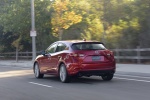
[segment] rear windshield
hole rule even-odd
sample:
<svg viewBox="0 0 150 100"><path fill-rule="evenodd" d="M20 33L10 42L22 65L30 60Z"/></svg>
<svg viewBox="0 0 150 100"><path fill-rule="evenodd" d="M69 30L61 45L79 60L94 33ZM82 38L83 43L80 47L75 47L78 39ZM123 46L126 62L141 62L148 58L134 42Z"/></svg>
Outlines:
<svg viewBox="0 0 150 100"><path fill-rule="evenodd" d="M72 45L72 49L75 50L105 50L106 49L103 44L99 43L75 43Z"/></svg>

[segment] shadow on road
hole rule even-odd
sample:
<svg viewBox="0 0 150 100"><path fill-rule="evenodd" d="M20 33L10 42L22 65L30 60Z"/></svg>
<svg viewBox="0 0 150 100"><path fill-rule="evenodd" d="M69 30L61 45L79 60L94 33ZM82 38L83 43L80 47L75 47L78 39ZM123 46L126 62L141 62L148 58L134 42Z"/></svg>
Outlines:
<svg viewBox="0 0 150 100"><path fill-rule="evenodd" d="M113 80L111 81L104 81L100 78L102 77L98 77L92 76L94 77L87 77L73 78L75 77L72 78L70 83L72 84L76 84L80 83L81 85L81 83L86 84L94 84L101 83L105 83L110 82L108 83L113 82ZM41 80L46 80L56 82L60 82L59 77L53 76L46 76ZM67 84L69 84L68 82Z"/></svg>

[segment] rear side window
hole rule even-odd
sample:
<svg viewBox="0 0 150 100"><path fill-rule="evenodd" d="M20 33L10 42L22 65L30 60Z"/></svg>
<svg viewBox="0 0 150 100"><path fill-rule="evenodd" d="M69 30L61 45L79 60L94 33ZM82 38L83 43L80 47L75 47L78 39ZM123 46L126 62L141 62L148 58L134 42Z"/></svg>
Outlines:
<svg viewBox="0 0 150 100"><path fill-rule="evenodd" d="M75 43L72 45L72 49L75 50L105 50L106 49L103 44L99 43Z"/></svg>
<svg viewBox="0 0 150 100"><path fill-rule="evenodd" d="M65 50L66 46L65 44L61 43L59 43L56 49L56 53L57 52Z"/></svg>

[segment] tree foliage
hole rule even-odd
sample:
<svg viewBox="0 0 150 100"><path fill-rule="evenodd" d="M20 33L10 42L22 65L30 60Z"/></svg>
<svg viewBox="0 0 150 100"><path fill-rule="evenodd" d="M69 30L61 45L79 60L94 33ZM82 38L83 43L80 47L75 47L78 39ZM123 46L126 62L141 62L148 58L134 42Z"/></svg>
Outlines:
<svg viewBox="0 0 150 100"><path fill-rule="evenodd" d="M72 12L70 8L69 10L68 4L69 6L69 0L62 0L64 1L60 0L56 0L53 5L54 6L52 6L54 10L52 14L52 20L51 20L53 32L55 36L59 35L60 37L60 41L63 33L63 29L68 29L71 25L81 22L82 18L82 15L81 17L78 13L77 15L73 10Z"/></svg>
<svg viewBox="0 0 150 100"><path fill-rule="evenodd" d="M105 44L110 48L135 48L138 46L145 47L145 48L150 46L150 4L150 0L35 0L35 22L37 34L36 41L37 39L37 50L44 49L51 43L59 39L58 37L65 39L79 39L86 38L87 40L91 40L104 41L105 39ZM31 51L31 38L29 35L31 27L31 9L30 0L1 0L0 5L1 9L0 10L0 51L12 51L16 48L20 48L20 50L25 51Z"/></svg>

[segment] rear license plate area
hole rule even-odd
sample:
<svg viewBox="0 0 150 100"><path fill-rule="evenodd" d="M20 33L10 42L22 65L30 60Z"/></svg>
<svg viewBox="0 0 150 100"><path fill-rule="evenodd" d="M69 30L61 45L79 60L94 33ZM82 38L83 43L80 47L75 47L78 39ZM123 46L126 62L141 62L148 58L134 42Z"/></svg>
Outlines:
<svg viewBox="0 0 150 100"><path fill-rule="evenodd" d="M92 61L100 61L101 60L101 56L92 56Z"/></svg>

